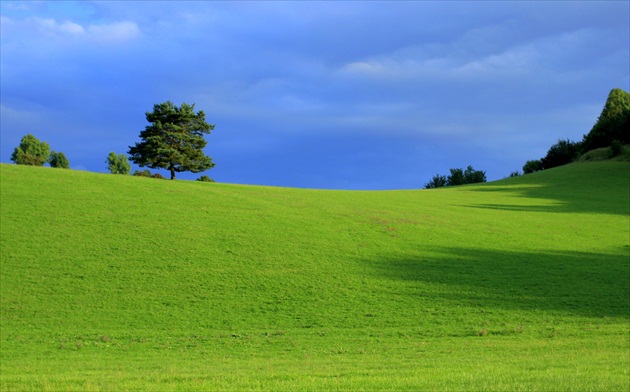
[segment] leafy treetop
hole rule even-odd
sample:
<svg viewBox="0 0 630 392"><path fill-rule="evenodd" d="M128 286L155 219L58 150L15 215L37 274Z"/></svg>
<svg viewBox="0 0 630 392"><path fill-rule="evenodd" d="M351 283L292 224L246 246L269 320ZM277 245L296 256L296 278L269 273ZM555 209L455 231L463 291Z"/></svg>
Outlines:
<svg viewBox="0 0 630 392"><path fill-rule="evenodd" d="M28 134L22 138L19 146L15 148L11 156L12 161L17 164L37 166L42 166L50 160L50 146L45 142L40 142L36 137L31 134Z"/></svg>

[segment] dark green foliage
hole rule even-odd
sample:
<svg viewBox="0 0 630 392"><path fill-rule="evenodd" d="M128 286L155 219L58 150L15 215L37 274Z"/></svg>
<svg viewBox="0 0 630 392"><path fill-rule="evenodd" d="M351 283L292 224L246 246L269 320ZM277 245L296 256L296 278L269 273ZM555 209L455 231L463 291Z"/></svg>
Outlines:
<svg viewBox="0 0 630 392"><path fill-rule="evenodd" d="M511 172L509 176L510 178L515 177L517 177L521 175L521 173L517 170L512 172Z"/></svg>
<svg viewBox="0 0 630 392"><path fill-rule="evenodd" d="M51 167L60 168L69 168L69 162L64 153L62 152L58 152L52 151L50 155L50 165Z"/></svg>
<svg viewBox="0 0 630 392"><path fill-rule="evenodd" d="M549 149L546 156L541 159L542 169L548 169L573 162L577 156L580 147L579 143L572 142L567 139L565 140L560 140Z"/></svg>
<svg viewBox="0 0 630 392"><path fill-rule="evenodd" d="M431 179L431 181L425 184L424 187L426 189L430 189L435 188L442 187L446 186L447 182L447 180L446 176L437 174Z"/></svg>
<svg viewBox="0 0 630 392"><path fill-rule="evenodd" d="M437 174L432 179L432 180L424 185L425 189L437 188L445 186L452 186L477 183L486 182L486 176L485 172L476 170L470 165L464 170L460 168L451 168L449 177Z"/></svg>
<svg viewBox="0 0 630 392"><path fill-rule="evenodd" d="M114 152L110 152L106 161L108 165L108 170L113 174L123 174L125 175L130 173L131 167L129 163L126 155L122 154L115 154Z"/></svg>
<svg viewBox="0 0 630 392"><path fill-rule="evenodd" d="M617 140L624 144L630 143L630 93L620 89L614 89L610 92L604 107L596 123L588 134L584 136L581 151L586 152L598 148L610 146L613 141Z"/></svg>
<svg viewBox="0 0 630 392"><path fill-rule="evenodd" d="M485 172L484 171L474 170L474 169L470 164L464 172L464 183L467 184L480 183L485 182L487 181Z"/></svg>
<svg viewBox="0 0 630 392"><path fill-rule="evenodd" d="M183 103L179 108L169 101L164 103L154 105L153 112L146 112L146 120L152 124L148 126L139 134L142 141L134 146L130 146L129 153L131 161L142 167L159 168L169 170L171 174L171 179L175 179L175 172L183 172L188 171L196 173L205 171L215 166L212 159L204 154L203 149L207 144L203 134L208 134L214 129L214 125L208 124L205 120L205 115L204 111L194 112L194 105Z"/></svg>
<svg viewBox="0 0 630 392"><path fill-rule="evenodd" d="M535 160L530 160L526 162L522 169L524 174L527 174L539 171L543 169L542 162L541 160L537 159Z"/></svg>
<svg viewBox="0 0 630 392"><path fill-rule="evenodd" d="M463 170L459 168L454 168L456 169L451 168L450 170L450 174L447 179L447 185L449 186L453 186L462 185L465 183L465 179Z"/></svg>
<svg viewBox="0 0 630 392"><path fill-rule="evenodd" d="M202 175L195 181L208 182L214 182L214 180L206 175Z"/></svg>
<svg viewBox="0 0 630 392"><path fill-rule="evenodd" d="M136 170L133 174L133 176L143 177L161 179L165 179L165 177L159 173L151 173L150 170L146 169L147 170Z"/></svg>
<svg viewBox="0 0 630 392"><path fill-rule="evenodd" d="M141 170L143 171L137 170L133 173L133 176L146 177L150 177L152 176L150 171L148 169L146 170Z"/></svg>
<svg viewBox="0 0 630 392"><path fill-rule="evenodd" d="M50 146L45 142L40 142L36 137L31 134L28 134L22 138L19 146L15 148L15 149L11 156L12 161L17 164L37 166L42 166L50 160Z"/></svg>
<svg viewBox="0 0 630 392"><path fill-rule="evenodd" d="M610 156L611 158L616 157L622 154L623 150L623 143L618 140L613 140L610 146Z"/></svg>

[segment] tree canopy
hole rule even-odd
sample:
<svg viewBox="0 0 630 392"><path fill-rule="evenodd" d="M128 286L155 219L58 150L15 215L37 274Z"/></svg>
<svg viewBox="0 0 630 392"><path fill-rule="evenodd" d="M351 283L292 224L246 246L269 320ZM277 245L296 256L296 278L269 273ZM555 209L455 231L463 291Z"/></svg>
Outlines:
<svg viewBox="0 0 630 392"><path fill-rule="evenodd" d="M106 162L108 165L108 170L113 174L121 174L125 175L130 173L131 169L127 156L123 154L117 154L111 151L108 156Z"/></svg>
<svg viewBox="0 0 630 392"><path fill-rule="evenodd" d="M140 133L141 142L137 143L129 149L130 160L141 167L159 168L169 170L171 174L171 180L175 179L175 172L182 172L189 171L195 173L202 172L214 167L212 159L204 154L203 149L207 143L203 135L208 134L216 127L205 122L205 115L203 111L194 112L195 103L191 105L184 103L179 107L168 101L164 103L154 105L153 112L146 112L146 119L151 125L146 126L145 130Z"/></svg>
<svg viewBox="0 0 630 392"><path fill-rule="evenodd" d="M50 146L45 142L40 142L33 134L28 134L22 138L19 146L15 148L11 156L12 161L17 164L37 166L42 166L50 160Z"/></svg>
<svg viewBox="0 0 630 392"><path fill-rule="evenodd" d="M610 92L604 107L597 121L589 133L584 136L582 144L582 151L585 152L598 148L610 146L613 141L617 140L625 144L630 143L630 93L618 88L614 88Z"/></svg>

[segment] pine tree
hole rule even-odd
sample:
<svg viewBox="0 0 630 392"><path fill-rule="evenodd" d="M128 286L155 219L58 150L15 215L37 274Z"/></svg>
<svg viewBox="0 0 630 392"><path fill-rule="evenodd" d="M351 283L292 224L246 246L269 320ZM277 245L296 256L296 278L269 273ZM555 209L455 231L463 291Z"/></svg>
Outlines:
<svg viewBox="0 0 630 392"><path fill-rule="evenodd" d="M204 154L203 149L207 144L203 134L209 134L215 127L205 122L205 115L203 111L194 112L194 104L191 105L184 103L179 107L168 101L164 103L154 105L153 112L146 112L146 120L152 124L148 126L139 134L142 141L134 146L130 146L129 153L131 161L142 167L159 168L169 170L171 174L171 180L175 179L175 172L182 172L189 171L195 173L203 172L215 166L212 159Z"/></svg>

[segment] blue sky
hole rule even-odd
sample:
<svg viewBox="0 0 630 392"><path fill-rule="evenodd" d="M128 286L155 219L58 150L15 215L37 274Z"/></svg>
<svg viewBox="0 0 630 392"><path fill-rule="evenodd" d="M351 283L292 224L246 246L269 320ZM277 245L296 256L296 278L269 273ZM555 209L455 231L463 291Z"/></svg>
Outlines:
<svg viewBox="0 0 630 392"><path fill-rule="evenodd" d="M630 91L630 6L628 1L336 2L150 2L146 1L16 2L2 0L1 6L1 138L0 161L6 162L24 134L31 133L67 156L73 169L107 172L105 160L110 151L125 154L147 124L144 113L163 101L195 103L215 129L207 138L207 152L217 165L205 174L221 182L332 189L397 189L420 188L435 174L448 174L449 168L471 166L486 171L489 180L500 179L521 168L526 160L540 158L558 139L580 140L593 126L612 87ZM180 174L177 178L194 179L201 174Z"/></svg>

